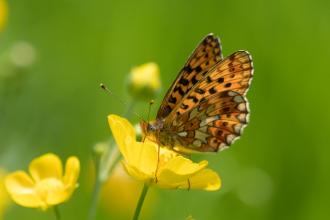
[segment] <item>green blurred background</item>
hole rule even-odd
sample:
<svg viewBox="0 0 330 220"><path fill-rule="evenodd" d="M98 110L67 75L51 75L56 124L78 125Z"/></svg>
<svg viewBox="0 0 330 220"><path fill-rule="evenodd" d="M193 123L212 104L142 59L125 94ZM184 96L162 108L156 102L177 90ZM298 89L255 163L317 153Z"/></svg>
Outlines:
<svg viewBox="0 0 330 220"><path fill-rule="evenodd" d="M94 1L74 0L67 1L22 0L9 2L9 17L5 28L0 34L0 54L3 61L17 43L23 41L33 46L27 55L35 54L35 63L2 84L0 130L0 166L9 172L18 169L25 169L33 158L47 152L54 152L64 159L70 155L78 155L82 164L80 186L70 201L60 206L63 219L86 219L91 193L91 180L90 163L92 146L97 142L106 140L111 136L105 117L110 113L123 114L125 107L115 98L109 96L99 89L99 83L103 82L125 100L129 99L124 82L131 67L151 61L159 63L163 87L161 94L156 100L157 106L191 51L206 34L213 32L221 38L223 51L226 56L239 49L247 50L252 54L255 70L252 86L248 93L252 113L250 123L241 139L230 149L215 155L201 156L210 161L210 167L218 171L222 178L223 188L217 192L161 190L155 188L149 199L150 206L145 209L144 219L184 219L190 215L196 219L325 219L330 217L329 161L330 85L329 59L330 49L330 2L325 0L312 1L305 0L279 1L252 0L226 1L207 0L173 1L120 1L98 0ZM12 204L6 211L3 219L54 219L53 213L28 209ZM103 201L99 208L97 219L130 219L132 213L113 214L109 203ZM148 103L141 103L134 109L144 116ZM12 71L4 65L0 65L0 72ZM107 198L115 203L120 197ZM137 197L132 195L131 199L135 204ZM138 122L137 118L132 117L133 122Z"/></svg>

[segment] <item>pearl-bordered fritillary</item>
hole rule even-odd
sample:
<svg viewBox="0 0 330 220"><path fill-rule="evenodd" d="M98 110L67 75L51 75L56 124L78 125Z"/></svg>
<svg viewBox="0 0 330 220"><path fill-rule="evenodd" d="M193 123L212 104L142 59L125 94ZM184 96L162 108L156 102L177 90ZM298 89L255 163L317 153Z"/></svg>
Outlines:
<svg viewBox="0 0 330 220"><path fill-rule="evenodd" d="M178 151L186 153L193 152L216 152L229 146L242 134L243 128L247 125L249 116L249 106L246 98L246 94L251 82L253 71L252 56L246 51L238 51L223 59L220 40L211 33L204 38L191 55L174 82L166 94L158 111L156 120L152 122L141 122L141 126L144 133L150 139L155 141L160 145L169 147Z"/></svg>

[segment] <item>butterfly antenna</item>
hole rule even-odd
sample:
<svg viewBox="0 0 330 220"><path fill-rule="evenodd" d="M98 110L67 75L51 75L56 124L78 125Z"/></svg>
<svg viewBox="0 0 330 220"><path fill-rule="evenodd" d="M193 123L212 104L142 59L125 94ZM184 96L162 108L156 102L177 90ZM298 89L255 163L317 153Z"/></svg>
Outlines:
<svg viewBox="0 0 330 220"><path fill-rule="evenodd" d="M145 132L145 134L143 138L143 142L142 140L143 143L148 135L148 128L150 124L150 116L151 108L154 103L154 100L150 100L149 104L148 113L147 122L146 122L147 124L147 128Z"/></svg>
<svg viewBox="0 0 330 220"><path fill-rule="evenodd" d="M150 120L150 116L152 105L154 104L154 100L150 100L149 104L148 115L147 120L148 118L148 123Z"/></svg>
<svg viewBox="0 0 330 220"><path fill-rule="evenodd" d="M147 117L147 127L149 127L150 123L150 116L152 105L154 104L154 100L150 100L149 105ZM148 129L146 129L146 132L148 132Z"/></svg>
<svg viewBox="0 0 330 220"><path fill-rule="evenodd" d="M108 88L105 84L101 83L100 86L100 88L107 92L110 95L116 98L121 104L125 106L129 106L129 104L123 100L117 95L114 93L109 89ZM140 120L145 121L140 115L135 112L131 110L128 111L132 113L136 116L140 119Z"/></svg>

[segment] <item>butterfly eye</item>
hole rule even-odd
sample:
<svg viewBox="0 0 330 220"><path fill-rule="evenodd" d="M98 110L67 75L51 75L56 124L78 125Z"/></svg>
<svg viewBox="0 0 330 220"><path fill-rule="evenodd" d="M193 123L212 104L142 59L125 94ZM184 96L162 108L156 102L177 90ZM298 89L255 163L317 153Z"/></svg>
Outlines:
<svg viewBox="0 0 330 220"><path fill-rule="evenodd" d="M154 125L148 124L147 130L151 132L153 132L157 129L156 128Z"/></svg>

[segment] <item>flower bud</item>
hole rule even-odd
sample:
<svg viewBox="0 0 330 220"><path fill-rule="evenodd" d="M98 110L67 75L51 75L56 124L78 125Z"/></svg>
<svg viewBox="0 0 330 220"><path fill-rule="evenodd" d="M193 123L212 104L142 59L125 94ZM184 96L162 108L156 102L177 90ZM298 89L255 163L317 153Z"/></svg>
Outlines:
<svg viewBox="0 0 330 220"><path fill-rule="evenodd" d="M16 42L12 47L10 50L10 55L9 53L10 61L16 68L18 68L23 69L28 68L34 64L36 59L36 51L33 45L32 46L29 42L25 42L24 41L20 42Z"/></svg>
<svg viewBox="0 0 330 220"><path fill-rule="evenodd" d="M5 51L0 54L0 82L1 80L10 79L16 79L22 77L29 69L35 63L37 54L35 47L28 42L16 42ZM2 0L0 0L1 3Z"/></svg>
<svg viewBox="0 0 330 220"><path fill-rule="evenodd" d="M143 135L142 132L141 126L139 123L134 125L134 129L136 133L137 140L141 140Z"/></svg>
<svg viewBox="0 0 330 220"><path fill-rule="evenodd" d="M161 84L159 76L160 74L159 68L157 64L150 62L152 63L147 63L133 68L130 73L128 81L128 88L130 93L132 97L137 99L140 100L149 101L149 100L154 98L158 93L160 89Z"/></svg>
<svg viewBox="0 0 330 220"><path fill-rule="evenodd" d="M93 147L93 152L95 157L101 158L108 152L109 148L109 147L108 143L104 142L98 142L100 143L96 143Z"/></svg>
<svg viewBox="0 0 330 220"><path fill-rule="evenodd" d="M21 89L26 82L26 81L29 76L29 72L34 63L36 62L37 52L34 46L27 42L21 41L23 42L14 42L14 44L8 47L9 48L0 53L0 94L5 90L8 94L12 94L14 95L21 91ZM1 16L1 8L0 10L0 18ZM0 0L0 6L2 1Z"/></svg>

